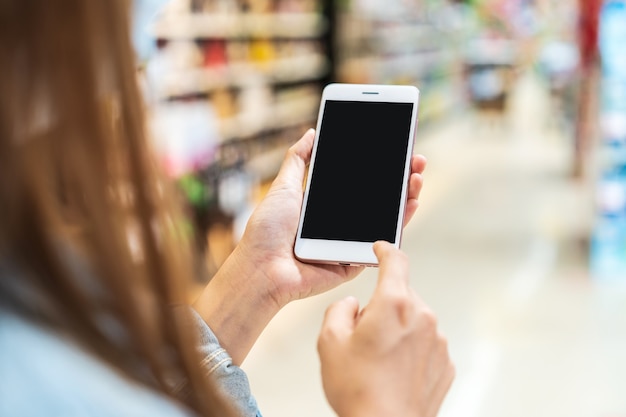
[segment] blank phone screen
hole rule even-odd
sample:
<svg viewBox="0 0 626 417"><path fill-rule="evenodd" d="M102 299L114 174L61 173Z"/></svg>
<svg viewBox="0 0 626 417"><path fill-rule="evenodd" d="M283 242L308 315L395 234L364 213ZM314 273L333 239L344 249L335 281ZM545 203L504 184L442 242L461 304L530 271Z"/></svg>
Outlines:
<svg viewBox="0 0 626 417"><path fill-rule="evenodd" d="M312 172L308 200L306 205L301 237L305 238L368 242L384 240L394 243L401 200L404 170L409 144L413 103L338 101L326 100L319 135L316 159Z"/></svg>

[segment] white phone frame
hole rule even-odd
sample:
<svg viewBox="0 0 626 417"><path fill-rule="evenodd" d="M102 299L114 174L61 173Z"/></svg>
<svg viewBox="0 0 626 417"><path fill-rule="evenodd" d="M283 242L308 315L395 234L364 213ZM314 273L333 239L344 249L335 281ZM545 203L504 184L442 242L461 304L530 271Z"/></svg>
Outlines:
<svg viewBox="0 0 626 417"><path fill-rule="evenodd" d="M404 215L406 205L409 179L411 171L411 160L418 121L419 91L416 87L405 85L344 84L335 83L327 85L323 91L318 116L315 137L310 166L308 172L294 250L295 257L303 262L348 265L378 266L378 261L373 251L373 242L365 242L302 238L301 235L313 169L315 164L318 141L326 100L347 101L413 103L413 109L411 119L410 130L407 140L407 148L401 196L401 201L396 229L394 246L399 248L401 243Z"/></svg>

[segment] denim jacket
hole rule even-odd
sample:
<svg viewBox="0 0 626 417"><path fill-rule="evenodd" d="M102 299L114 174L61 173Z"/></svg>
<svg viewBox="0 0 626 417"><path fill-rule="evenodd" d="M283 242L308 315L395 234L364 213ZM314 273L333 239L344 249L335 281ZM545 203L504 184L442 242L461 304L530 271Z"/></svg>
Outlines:
<svg viewBox="0 0 626 417"><path fill-rule="evenodd" d="M30 323L14 315L0 311L0 416L24 416L41 417L45 416L140 417L165 417L194 416L190 410L147 388L130 381L109 366L58 334ZM227 394L245 417L260 417L256 402L251 393L247 376L241 368L234 366L228 353L220 346L216 336L196 312L192 311L192 324L200 333L200 351L204 358L201 364Z"/></svg>

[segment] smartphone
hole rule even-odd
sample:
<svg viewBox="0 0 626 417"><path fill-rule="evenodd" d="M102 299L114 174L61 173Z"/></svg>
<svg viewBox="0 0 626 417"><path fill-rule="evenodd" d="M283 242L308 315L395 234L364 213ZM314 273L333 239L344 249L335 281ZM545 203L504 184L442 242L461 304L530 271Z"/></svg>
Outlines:
<svg viewBox="0 0 626 417"><path fill-rule="evenodd" d="M330 84L323 90L317 123L315 141L305 187L303 203L294 249L295 257L305 262L353 265L377 266L378 262L373 251L373 243L384 239L399 248L410 175L410 164L418 119L419 90L413 86L345 84Z"/></svg>

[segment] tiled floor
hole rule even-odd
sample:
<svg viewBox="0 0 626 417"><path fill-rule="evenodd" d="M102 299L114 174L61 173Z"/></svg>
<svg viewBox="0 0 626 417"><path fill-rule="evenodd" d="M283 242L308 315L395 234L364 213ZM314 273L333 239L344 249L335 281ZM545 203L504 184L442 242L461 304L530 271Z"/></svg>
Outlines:
<svg viewBox="0 0 626 417"><path fill-rule="evenodd" d="M554 130L553 116L538 84L528 77L522 79L511 103L511 117L497 127L466 112L437 125L423 127L418 135L417 150L430 159L419 213L404 233L403 248L412 257L412 284L437 313L442 330L448 337L458 376L441 411L440 417L626 417L626 290L594 281L587 272L587 245L592 207L590 183L572 181L569 176L572 143ZM376 270L368 270L355 280L328 293L287 306L268 327L244 364L261 409L266 417L317 417L334 415L325 400L320 383L316 338L326 306L349 293L366 303L376 279Z"/></svg>

